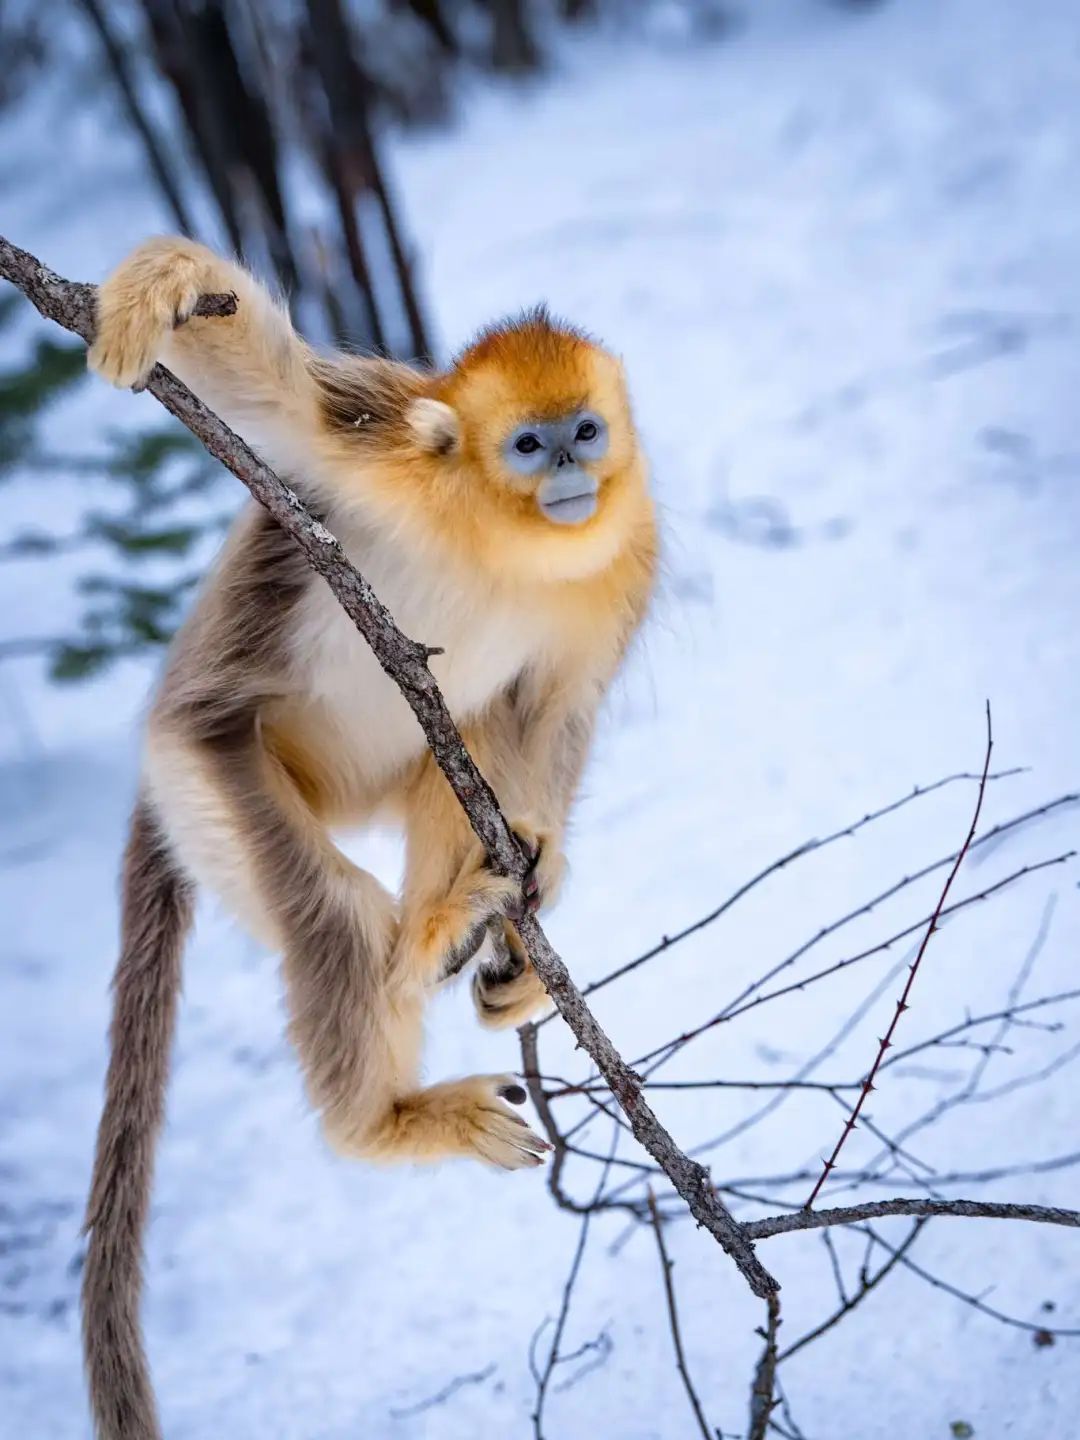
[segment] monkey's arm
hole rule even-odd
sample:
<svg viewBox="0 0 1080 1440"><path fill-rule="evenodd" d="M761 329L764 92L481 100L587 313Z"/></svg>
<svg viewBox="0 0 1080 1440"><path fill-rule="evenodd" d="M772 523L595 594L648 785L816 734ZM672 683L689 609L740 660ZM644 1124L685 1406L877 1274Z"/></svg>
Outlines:
<svg viewBox="0 0 1080 1440"><path fill-rule="evenodd" d="M90 368L121 388L143 382L155 362L161 361L275 466L310 489L333 483L334 462L326 453L328 426L325 396L341 371L351 377L345 389L384 388L391 381L399 390L412 373L405 367L378 358L318 357L294 330L286 308L241 266L221 257L197 242L177 237L159 237L141 244L104 282L98 292L98 333L89 355ZM238 301L234 316L201 317L192 313L200 294L234 292Z"/></svg>

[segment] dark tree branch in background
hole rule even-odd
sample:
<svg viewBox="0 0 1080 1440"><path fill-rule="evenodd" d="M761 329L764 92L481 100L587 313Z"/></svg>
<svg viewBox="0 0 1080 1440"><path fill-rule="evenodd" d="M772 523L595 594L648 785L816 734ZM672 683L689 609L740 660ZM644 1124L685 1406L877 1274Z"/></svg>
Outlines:
<svg viewBox="0 0 1080 1440"><path fill-rule="evenodd" d="M176 225L186 235L193 235L192 224L180 191L179 183L166 156L165 150L140 100L131 69L130 59L121 39L116 35L101 0L79 0L99 38L132 125L142 140L147 159L162 194L173 215Z"/></svg>
<svg viewBox="0 0 1080 1440"><path fill-rule="evenodd" d="M804 1205L810 1209L836 1163L843 1146L856 1125L867 1098L874 1088L874 1082L887 1051L893 1044L893 1037L901 1015L910 1008L909 997L930 940L936 930L953 882L969 850L975 835L984 800L993 746L993 737L990 704L986 703L986 724L987 734L985 758L972 819L965 839L943 886L937 904L916 955L896 1007L856 1101L847 1118L838 1140Z"/></svg>
<svg viewBox="0 0 1080 1440"><path fill-rule="evenodd" d="M416 715L432 751L497 872L524 881L528 862L515 840L490 788L465 747L428 666L428 647L405 636L331 533L307 511L297 496L228 427L162 366L155 366L147 387L167 410L197 434L210 453L234 473L300 547L311 565L326 581ZM518 924L519 936L535 969L579 1042L597 1065L629 1121L635 1137L662 1168L698 1223L706 1228L731 1257L759 1299L775 1293L779 1285L759 1261L743 1231L717 1195L706 1170L680 1150L644 1099L639 1079L626 1064L592 1014L534 916L527 912ZM0 274L23 290L40 312L89 340L94 327L93 287L65 282L28 254L0 237Z"/></svg>

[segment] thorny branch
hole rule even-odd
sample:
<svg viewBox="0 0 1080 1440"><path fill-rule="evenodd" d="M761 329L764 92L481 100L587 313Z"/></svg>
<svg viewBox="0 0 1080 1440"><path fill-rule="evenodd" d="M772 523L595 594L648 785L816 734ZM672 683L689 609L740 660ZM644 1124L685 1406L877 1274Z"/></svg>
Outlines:
<svg viewBox="0 0 1080 1440"><path fill-rule="evenodd" d="M1043 1079L1080 1057L1080 1045L1069 1046L1048 1062L991 1089L982 1083L989 1065L1000 1054L1013 1053L1003 1042L1024 1027L1050 1033L1064 1028L1056 1013L1080 996L1074 989L1021 1000L1021 993L1046 938L1054 908L1051 900L1003 1006L973 1014L901 1049L890 1045L878 1068L908 1081L952 1079L952 1075L918 1065L926 1057L970 1050L976 1061L954 1094L930 1107L925 1115L893 1135L863 1114L863 1126L882 1141L882 1154L861 1170L831 1172L834 1189L872 1185L916 1188L924 1194L813 1211L786 1203L775 1192L814 1180L817 1170L809 1167L786 1174L715 1182L727 1199L763 1206L764 1217L742 1222L756 1240L815 1228L823 1239L840 1232L866 1236L867 1252L854 1280L847 1281L832 1242L826 1246L840 1303L786 1348L778 1350L767 1313L763 1349L753 1379L749 1435L800 1433L785 1407L778 1372L786 1361L839 1325L901 1268L990 1318L1027 1330L1044 1345L1073 1331L1025 1321L996 1309L911 1260L909 1252L931 1218L981 1218L1080 1226L1080 1213L1050 1207L955 1198L941 1192L948 1186L988 1183L1012 1175L1030 1175L1080 1163L1080 1153L972 1171L938 1171L904 1149L902 1137L933 1124L956 1105L987 1101ZM521 1030L525 1072L545 1130L560 1160L548 1173L555 1202L570 1211L617 1209L639 1221L679 1219L680 1211L656 1198L648 1184L661 1178L654 1167L625 1156L615 1162L623 1176L590 1201L578 1201L565 1187L570 1162L605 1159L580 1141L581 1132L597 1120L595 1107L569 1127L562 1122L562 1102L601 1106L608 1089L596 1075L576 1080L541 1070L537 1025ZM834 1054L838 1043L868 1012L897 970L913 961L917 948L849 1014L835 1037L786 1079L660 1079L644 1073L645 1087L668 1091L767 1092L769 1102L723 1135L722 1142L744 1132L792 1096L824 1098L851 1110L845 1094L862 1092L864 1079L815 1079L814 1069ZM593 989L639 971L646 961L720 917L753 888L808 855L949 784L965 780L984 786L982 773L953 776L918 789L819 840L804 843L742 885L725 904L605 976ZM831 925L745 989L715 1018L688 1035L755 1010L767 999L798 992L815 974L762 994L763 981L799 960L821 939L938 870L957 866L961 850L916 870ZM966 850L988 852L994 842L1078 803L1070 793L1001 822L971 840ZM955 913L992 899L1048 867L1071 860L1071 853L1022 867L947 908ZM887 952L900 938L918 931L923 940L934 909L926 918L853 956L815 972L821 979L863 958ZM888 1244L871 1222L905 1216L914 1221L899 1245ZM667 1058L688 1036L656 1046L650 1055ZM886 1256L875 1268L870 1264L875 1248ZM987 773L986 783L1017 772ZM714 1141L693 1148L694 1155L716 1146Z"/></svg>
<svg viewBox="0 0 1080 1440"><path fill-rule="evenodd" d="M910 995L930 940L935 933L953 882L972 844L983 806L993 746L993 737L990 704L986 703L987 736L985 758L972 819L966 836L943 886L935 909L912 964L894 1013L879 1046L870 1069L863 1082L857 1099L846 1120L840 1135L805 1203L805 1208L810 1209L836 1163L843 1146L856 1125L866 1100L874 1088L874 1083L887 1051L893 1044L893 1037L901 1015L910 1008Z"/></svg>

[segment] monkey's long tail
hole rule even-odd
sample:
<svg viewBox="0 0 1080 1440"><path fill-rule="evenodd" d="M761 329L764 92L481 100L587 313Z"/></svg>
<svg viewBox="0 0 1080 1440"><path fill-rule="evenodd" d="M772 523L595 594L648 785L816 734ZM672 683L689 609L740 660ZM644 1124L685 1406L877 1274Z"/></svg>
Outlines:
<svg viewBox="0 0 1080 1440"><path fill-rule="evenodd" d="M115 974L110 1061L85 1226L89 1239L82 1288L84 1358L98 1440L160 1440L160 1428L141 1335L139 1312L142 1287L142 1237L148 1211L156 1143L163 1119L170 1056L180 984L182 952L193 910L193 888L174 861L149 805L142 799L135 808L123 867L121 953Z"/></svg>

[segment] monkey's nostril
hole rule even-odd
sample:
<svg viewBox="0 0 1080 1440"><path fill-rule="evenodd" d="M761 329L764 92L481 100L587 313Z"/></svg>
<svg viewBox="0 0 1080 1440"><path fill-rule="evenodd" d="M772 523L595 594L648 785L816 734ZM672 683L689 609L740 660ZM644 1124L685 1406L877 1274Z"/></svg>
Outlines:
<svg viewBox="0 0 1080 1440"><path fill-rule="evenodd" d="M510 1103L516 1105L520 1105L524 1104L527 1097L525 1089L519 1085L515 1084L502 1086L498 1094Z"/></svg>

